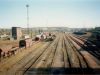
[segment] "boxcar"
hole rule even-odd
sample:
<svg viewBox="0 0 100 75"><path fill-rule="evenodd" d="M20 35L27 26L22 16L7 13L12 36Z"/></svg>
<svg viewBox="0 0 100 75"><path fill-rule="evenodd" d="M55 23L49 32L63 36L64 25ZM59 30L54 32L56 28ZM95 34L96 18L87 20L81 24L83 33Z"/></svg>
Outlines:
<svg viewBox="0 0 100 75"><path fill-rule="evenodd" d="M19 47L25 47L26 48L31 46L32 44L32 39L30 38L26 38L28 39L20 40L19 43Z"/></svg>

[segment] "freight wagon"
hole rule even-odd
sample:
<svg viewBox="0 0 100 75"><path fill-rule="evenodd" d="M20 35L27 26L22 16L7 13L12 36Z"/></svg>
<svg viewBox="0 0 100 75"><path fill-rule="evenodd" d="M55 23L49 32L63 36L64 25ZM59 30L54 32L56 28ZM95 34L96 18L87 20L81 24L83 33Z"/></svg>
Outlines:
<svg viewBox="0 0 100 75"><path fill-rule="evenodd" d="M56 37L55 34L51 33L47 32L49 33L42 33L39 35L35 35L37 36L33 39L36 41L53 41L55 38Z"/></svg>
<svg viewBox="0 0 100 75"><path fill-rule="evenodd" d="M20 40L19 43L19 47L14 47L11 45L6 45L0 46L0 60L3 56L4 59L4 57L8 57L12 55L14 55L20 50L24 47L26 48L31 46L33 42L32 43L32 39L28 38L29 39Z"/></svg>
<svg viewBox="0 0 100 75"><path fill-rule="evenodd" d="M42 34L38 35L37 34L34 40L37 41L42 41L46 39L48 37L46 35Z"/></svg>
<svg viewBox="0 0 100 75"><path fill-rule="evenodd" d="M2 45L4 46L0 46L0 58L3 57L7 57L11 55L12 53L11 48L12 50L12 45Z"/></svg>
<svg viewBox="0 0 100 75"><path fill-rule="evenodd" d="M31 46L32 44L33 43L31 38L26 38L28 39L20 40L19 43L19 47L25 47L26 48Z"/></svg>

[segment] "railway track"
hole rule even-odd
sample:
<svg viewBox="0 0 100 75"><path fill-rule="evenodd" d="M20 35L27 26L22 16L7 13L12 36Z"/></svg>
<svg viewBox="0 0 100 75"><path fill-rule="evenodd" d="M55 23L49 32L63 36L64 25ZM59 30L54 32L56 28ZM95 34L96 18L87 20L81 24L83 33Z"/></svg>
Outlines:
<svg viewBox="0 0 100 75"><path fill-rule="evenodd" d="M3 62L3 64L6 63L9 59L13 58L14 58L14 54L11 56L3 58L0 62L0 67ZM16 51L18 51L16 52L20 54L21 51L22 53L25 49L25 47L21 47L21 48L18 47ZM33 45L40 43L38 40L37 42L33 42ZM29 49L29 48L28 47L28 49ZM10 57L11 58L9 58L9 57Z"/></svg>
<svg viewBox="0 0 100 75"><path fill-rule="evenodd" d="M28 55L22 59L11 68L8 72L10 75L15 75L19 73L17 71L26 66L28 66L26 65L31 63L29 62L33 62L32 61L37 59L42 53L49 45L51 43L46 43L41 47L34 50L36 51L33 51Z"/></svg>
<svg viewBox="0 0 100 75"><path fill-rule="evenodd" d="M20 52L16 55L11 57L7 60L7 59L1 62L0 65L0 75L2 75L7 72L10 68L13 68L10 66L13 66L21 60L26 56L27 56L33 51L40 46L41 46L45 43L39 42L35 44L30 48L20 50L22 51ZM34 48L34 50L31 49ZM9 64L8 65L8 63L9 63Z"/></svg>
<svg viewBox="0 0 100 75"><path fill-rule="evenodd" d="M42 55L36 61L34 64L32 64L32 66L28 69L28 71L26 71L25 75L29 74L31 72L32 74L37 74L37 75L39 74L42 73L42 74L45 74L46 72L45 70L40 70L40 67L42 69L42 68L47 68L48 65L48 68L50 68L50 66L49 65L51 65L52 62L52 59L51 62L48 63L49 56L52 54L52 52L55 49L56 49L55 46L57 43L56 42L58 41L59 37L56 38L54 42L50 44L50 46L47 49L46 48ZM52 57L53 60L53 57ZM52 50L53 49L53 50ZM47 63L48 63L48 64ZM34 70L35 69L35 70Z"/></svg>
<svg viewBox="0 0 100 75"><path fill-rule="evenodd" d="M91 74L100 73L98 70L100 70L100 60L99 60L91 54L86 50L82 48L82 45L86 46L88 46L83 44L85 43L81 40L77 38L70 34L66 33L67 34L63 33L59 33L57 37L56 37L54 41L50 42L41 43L41 45L37 44L36 43L37 47L36 48L32 47L31 49L33 49L28 53L22 57L17 62L12 65L13 64L9 65L13 67L9 67L9 69L5 71L5 70L5 68L4 68L0 71L4 71L6 72L5 73L5 75L45 75L43 74L53 75L57 74L57 75L74 74L82 74L80 75ZM6 62L5 64L7 64ZM3 65L2 66L3 68Z"/></svg>
<svg viewBox="0 0 100 75"><path fill-rule="evenodd" d="M90 40L91 39L86 39L82 37L79 37L74 35L75 37L83 42L88 46L84 48L90 51L89 52L99 59L100 59L100 49L97 44Z"/></svg>
<svg viewBox="0 0 100 75"><path fill-rule="evenodd" d="M71 37L75 42L81 46L81 48L88 52L93 56L96 57L94 58L100 61L100 49L97 47L95 47L97 46L91 43L86 43L86 42L76 38L70 35L70 39Z"/></svg>
<svg viewBox="0 0 100 75"><path fill-rule="evenodd" d="M81 55L82 57L83 55L83 59L84 58L88 68L89 68L90 72L92 68L92 73L96 73L95 70L98 70L100 67L100 60L99 60L96 58L91 54L87 51L83 49L80 45L78 39L76 43L76 41L74 38L72 41L74 45L77 49L78 51ZM77 44L77 42L78 42L78 43ZM98 73L98 72L97 71L97 73Z"/></svg>

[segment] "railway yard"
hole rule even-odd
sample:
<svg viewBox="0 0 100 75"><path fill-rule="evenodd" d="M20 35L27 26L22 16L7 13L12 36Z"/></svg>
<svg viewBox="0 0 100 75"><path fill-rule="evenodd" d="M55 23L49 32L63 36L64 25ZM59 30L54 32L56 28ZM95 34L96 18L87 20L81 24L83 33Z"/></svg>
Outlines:
<svg viewBox="0 0 100 75"><path fill-rule="evenodd" d="M52 41L34 41L32 45L33 46L31 46L27 48L20 48L18 49L16 54L5 58L0 61L0 75L48 75L66 75L73 74L73 75L77 74L82 75L95 75L100 74L100 47L90 41L89 41L85 38L79 37L71 33L68 33L60 32L56 34L56 38Z"/></svg>

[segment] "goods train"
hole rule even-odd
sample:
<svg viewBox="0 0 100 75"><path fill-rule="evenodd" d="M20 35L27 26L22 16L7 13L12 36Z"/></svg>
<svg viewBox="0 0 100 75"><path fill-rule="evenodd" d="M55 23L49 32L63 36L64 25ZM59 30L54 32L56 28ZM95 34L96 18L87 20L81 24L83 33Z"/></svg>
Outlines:
<svg viewBox="0 0 100 75"><path fill-rule="evenodd" d="M28 39L20 40L19 43L19 47L25 47L26 48L31 46L32 44L33 43L31 38L26 38Z"/></svg>
<svg viewBox="0 0 100 75"><path fill-rule="evenodd" d="M3 57L8 57L12 55L16 54L17 49L19 49L19 47L14 47L11 45L5 45L7 46L3 45L5 46L0 46L0 58Z"/></svg>
<svg viewBox="0 0 100 75"><path fill-rule="evenodd" d="M56 36L54 34L50 33L43 33L39 35L35 35L37 36L33 39L36 41L53 41L54 40Z"/></svg>
<svg viewBox="0 0 100 75"><path fill-rule="evenodd" d="M54 40L56 36L55 35L50 33L46 34L43 33L39 35L36 35L36 37L32 40L31 38L29 38L22 40L19 41L19 47L13 47L12 45L8 45L0 46L0 60L2 56L3 57L8 57L12 55L15 55L19 50L20 52L21 48L27 48L31 46L32 46L33 42L34 39L34 41L47 41L45 42L49 41L53 41L53 38Z"/></svg>
<svg viewBox="0 0 100 75"><path fill-rule="evenodd" d="M46 39L48 37L46 35L42 34L38 35L36 35L34 39L36 41L42 41Z"/></svg>
<svg viewBox="0 0 100 75"><path fill-rule="evenodd" d="M20 50L22 49L20 48L27 48L31 46L33 42L32 43L32 39L28 38L29 39L20 40L19 43L19 47L13 47L12 45L8 45L0 46L0 60L1 58L2 57L8 57L12 55L14 55Z"/></svg>

